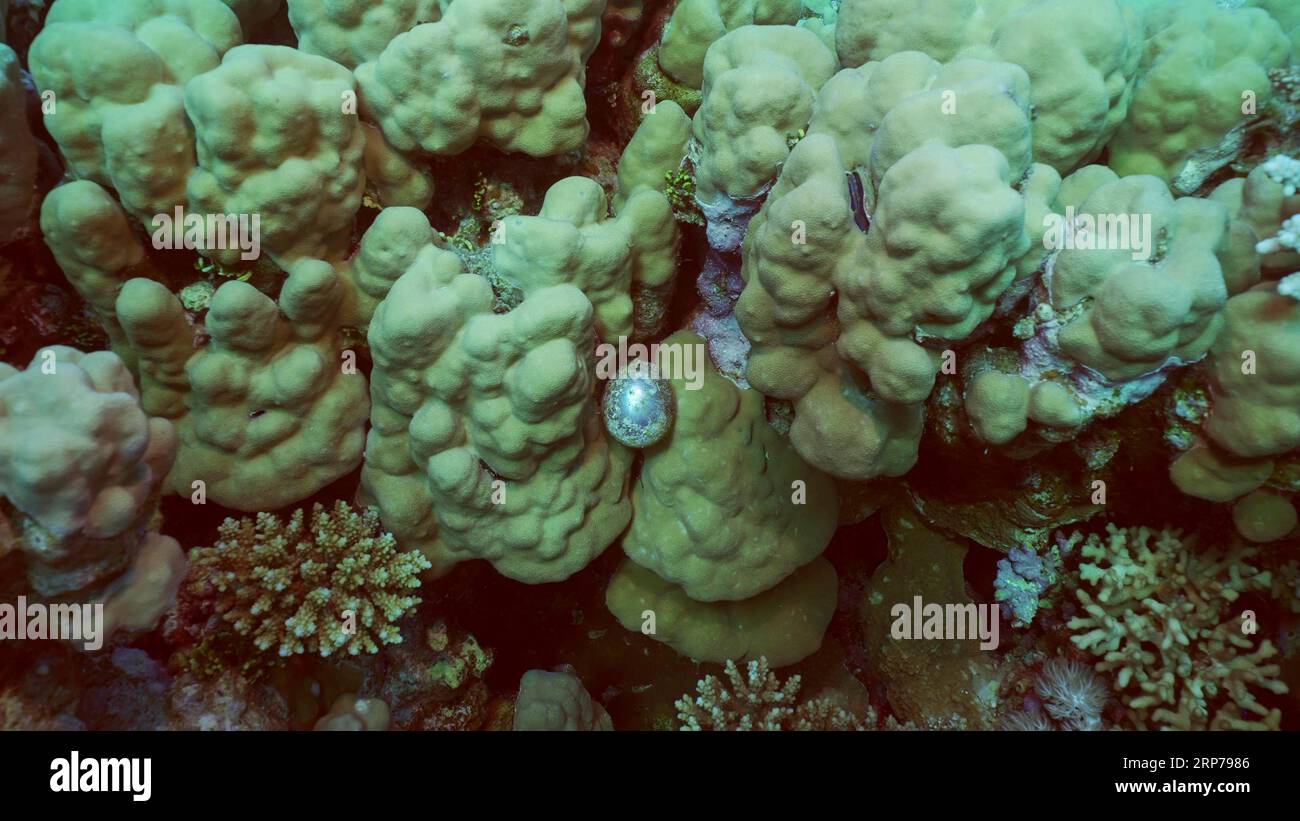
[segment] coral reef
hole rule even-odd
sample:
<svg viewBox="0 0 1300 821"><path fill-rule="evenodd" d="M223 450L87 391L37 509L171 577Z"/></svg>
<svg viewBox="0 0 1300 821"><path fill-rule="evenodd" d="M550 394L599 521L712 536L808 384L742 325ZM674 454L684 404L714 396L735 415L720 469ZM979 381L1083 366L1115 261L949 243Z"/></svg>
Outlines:
<svg viewBox="0 0 1300 821"><path fill-rule="evenodd" d="M1041 555L1029 547L1015 547L1008 551L1007 558L998 561L995 583L995 598L1000 602L1004 615L1010 618L1014 627L1023 627L1030 624L1060 578L1064 560L1073 546L1068 541L1060 540Z"/></svg>
<svg viewBox="0 0 1300 821"><path fill-rule="evenodd" d="M1044 663L1034 680L1033 691L1036 697L1026 710L1012 713L1003 719L1002 729L1017 731L1094 731L1107 729L1102 715L1111 697L1110 691L1098 676L1087 666L1075 660L1056 656Z"/></svg>
<svg viewBox="0 0 1300 821"><path fill-rule="evenodd" d="M1176 459L1170 468L1172 480L1183 493L1216 502L1230 501L1262 486L1273 472L1275 459L1300 445L1300 407L1293 398L1300 382L1294 363L1298 354L1295 340L1300 337L1300 301L1283 293L1278 283L1263 283L1228 300L1222 329L1211 347L1208 355L1210 407L1202 427L1203 439Z"/></svg>
<svg viewBox="0 0 1300 821"><path fill-rule="evenodd" d="M588 352L594 341L594 308L578 288L567 283L539 289L508 314L493 314L493 291L485 278L419 264L402 275L376 311L368 333L375 365L372 377L373 420L361 483L383 512L385 523L405 546L424 550L439 573L468 558L486 558L504 574L532 583L561 580L580 570L618 537L632 515L625 491L632 453L604 436L592 397L596 382Z"/></svg>
<svg viewBox="0 0 1300 821"><path fill-rule="evenodd" d="M158 488L176 453L176 434L169 422L144 413L130 375L121 360L110 352L83 353L67 347L44 348L24 372L0 362L0 484L0 555L16 549L26 560L26 581L37 596L99 602L104 605L102 636L119 629L149 630L171 604L187 564L178 542L158 532Z"/></svg>
<svg viewBox="0 0 1300 821"><path fill-rule="evenodd" d="M214 614L259 651L286 657L304 652L318 655L376 653L381 645L403 641L395 623L421 600L410 592L420 586L419 572L430 566L420 553L400 552L392 536L379 530L379 515L373 508L359 513L341 501L328 511L318 503L308 520L300 508L286 522L264 512L254 519L227 519L220 528L220 539L211 547L192 550L192 595L213 599Z"/></svg>
<svg viewBox="0 0 1300 821"><path fill-rule="evenodd" d="M595 332L606 341L628 338L645 339L660 334L675 281L678 234L669 202L661 192L631 183L614 219L606 219L607 197L599 184L586 177L570 177L556 183L548 190L540 213L535 216L510 216L501 222L493 247L493 262L502 287L519 293L521 300L542 288L567 283L577 286L593 305Z"/></svg>
<svg viewBox="0 0 1300 821"><path fill-rule="evenodd" d="M43 110L45 124L76 176L116 190L127 212L144 221L186 203L187 179L197 160L186 112L185 87L191 79L217 68L225 54L242 43L240 20L221 0L130 0L107 4L91 0L57 0L29 51L30 70L39 89L51 95Z"/></svg>
<svg viewBox="0 0 1300 821"><path fill-rule="evenodd" d="M562 669L552 672L531 669L522 676L516 701L513 729L517 731L576 731L613 730L613 725L606 711L588 695L581 682L571 671Z"/></svg>
<svg viewBox="0 0 1300 821"><path fill-rule="evenodd" d="M1287 693L1287 686L1277 678L1276 649L1270 640L1255 642L1241 630L1233 612L1233 603L1246 592L1270 589L1270 576L1250 563L1256 552L1239 546L1225 551L1189 552L1177 532L1108 527L1105 539L1092 533L1081 546L1080 588L1075 592L1084 612L1068 622L1072 643L1096 659L1095 670L1109 675L1132 723L1140 728L1158 726L1180 729L1278 729L1281 713L1260 703L1258 692Z"/></svg>
<svg viewBox="0 0 1300 821"><path fill-rule="evenodd" d="M995 657L981 649L981 639L973 630L941 641L913 640L897 636L898 605L912 607L916 601L959 605L975 604L962 572L967 546L932 529L917 514L902 508L887 508L882 514L889 541L889 555L868 580L861 603L865 649L869 660L883 682L890 706L899 718L928 728L958 727L985 729L993 728L1000 678Z"/></svg>
<svg viewBox="0 0 1300 821"><path fill-rule="evenodd" d="M346 248L365 184L363 157L367 136L345 102L356 91L353 77L336 63L288 47L251 45L234 47L222 57L221 65L190 80L184 88L185 109L194 130L197 166L187 177L189 209L206 214L256 214L261 218L260 247L284 269L303 257L328 257ZM203 252L228 265L247 257L248 249L220 247ZM247 138L250 130L261 138L252 146ZM275 99L275 106L259 105L262 99Z"/></svg>
<svg viewBox="0 0 1300 821"><path fill-rule="evenodd" d="M690 598L705 601L747 599L768 589L820 554L829 542L838 514L838 491L826 475L808 467L764 418L761 396L755 391L739 389L706 364L700 385L691 386L683 377L671 380L677 401L674 427L667 440L648 449L632 497L634 516L622 546L634 562L681 587ZM682 331L666 340L665 345L679 344L687 351L704 345L701 337Z"/></svg>
<svg viewBox="0 0 1300 821"><path fill-rule="evenodd" d="M530 729L1296 729L1300 676L1300 9L1290 0L0 0L0 552L0 607L103 608L105 643L31 642L0 612L0 727L12 728L463 730Z"/></svg>
<svg viewBox="0 0 1300 821"><path fill-rule="evenodd" d="M692 599L679 587L631 561L625 562L611 579L606 592L606 605L625 629L643 633L691 658L720 664L728 660L746 661L765 656L776 667L791 665L813 654L820 646L836 606L837 577L831 564L823 559L814 559L773 587L744 600L706 602Z"/></svg>
<svg viewBox="0 0 1300 821"><path fill-rule="evenodd" d="M1209 0L1156 3L1147 15L1148 45L1129 114L1110 145L1110 164L1120 175L1151 174L1171 183L1181 193L1193 193L1212 172L1234 159L1241 150L1243 126L1252 109L1245 104L1244 92L1255 106L1266 104L1273 93L1267 72L1289 62L1291 45L1278 22L1265 10L1254 8L1226 8Z"/></svg>
<svg viewBox="0 0 1300 821"><path fill-rule="evenodd" d="M726 684L711 674L697 682L695 697L685 695L675 703L682 730L747 731L817 730L855 731L875 729L876 715L860 717L825 699L799 700L801 677L795 674L783 682L769 668L765 657L749 661L743 675L732 660L727 660L724 669Z"/></svg>
<svg viewBox="0 0 1300 821"><path fill-rule="evenodd" d="M586 107L583 96L584 64L597 44L603 3L590 0L486 0L480 3L451 3L437 22L423 23L393 38L377 56L355 69L367 116L378 124L388 141L400 151L452 154L464 152L480 137L507 151L517 151L534 156L548 156L579 148L587 136Z"/></svg>
<svg viewBox="0 0 1300 821"><path fill-rule="evenodd" d="M317 722L313 729L324 731L380 731L387 730L389 725L389 711L387 705L377 699L359 699L354 695L346 694L337 698L331 706L330 711Z"/></svg>

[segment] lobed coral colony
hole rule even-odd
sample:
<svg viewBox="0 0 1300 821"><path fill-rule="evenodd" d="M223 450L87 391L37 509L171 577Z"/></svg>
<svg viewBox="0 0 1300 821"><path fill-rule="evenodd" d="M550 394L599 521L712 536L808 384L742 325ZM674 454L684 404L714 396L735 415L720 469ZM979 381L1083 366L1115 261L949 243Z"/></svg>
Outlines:
<svg viewBox="0 0 1300 821"><path fill-rule="evenodd" d="M0 13L0 727L106 729L1296 729L1300 713L1300 3L1265 0L8 0Z"/></svg>

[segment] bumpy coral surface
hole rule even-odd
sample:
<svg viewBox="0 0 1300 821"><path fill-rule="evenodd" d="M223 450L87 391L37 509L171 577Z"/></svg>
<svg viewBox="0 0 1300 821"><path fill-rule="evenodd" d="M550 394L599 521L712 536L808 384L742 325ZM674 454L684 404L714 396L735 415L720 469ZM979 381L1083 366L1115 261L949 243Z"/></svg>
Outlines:
<svg viewBox="0 0 1300 821"><path fill-rule="evenodd" d="M213 296L206 318L207 344L195 351L193 335L180 301L155 280L135 279L123 286L115 307L131 346L139 358L143 401L153 411L176 422L183 445L168 482L175 493L192 497L197 491L228 507L249 512L293 504L357 467L361 459L367 410L365 377L349 366L339 333L344 290L339 277L327 266L298 267L285 283L278 304L245 282L227 282Z"/></svg>
<svg viewBox="0 0 1300 821"><path fill-rule="evenodd" d="M324 3L311 0L288 0L289 18L298 36L298 50L329 58L349 69L377 57L396 36L424 23L437 22L441 17L441 4L436 0L384 0L377 2L362 0L347 0Z"/></svg>
<svg viewBox="0 0 1300 821"><path fill-rule="evenodd" d="M580 147L587 134L586 107L583 97L584 63L597 44L602 3L591 0L488 0L480 3L452 3L438 22L425 23L392 39L378 56L358 66L356 73L367 110L397 149L442 154L461 153L480 137L505 150L544 157Z"/></svg>
<svg viewBox="0 0 1300 821"><path fill-rule="evenodd" d="M187 178L196 161L183 94L186 82L217 67L225 53L242 42L240 24L235 14L219 0L129 0L108 4L90 0L61 0L54 4L29 54L32 73L39 89L51 95L42 109L47 127L75 174L117 190L127 211L144 220L185 203Z"/></svg>
<svg viewBox="0 0 1300 821"><path fill-rule="evenodd" d="M5 453L2 492L13 504L58 539L79 531L96 538L113 537L135 523L174 458L176 439L171 423L145 415L129 373L117 357L106 351L87 355L70 348L45 348L24 372L5 365L2 371ZM61 441L56 455L49 450L53 435Z"/></svg>
<svg viewBox="0 0 1300 821"><path fill-rule="evenodd" d="M661 192L641 187L620 204L618 216L607 220L607 195L595 181L582 177L569 177L550 187L538 216L510 216L495 229L500 242L494 241L494 265L506 288L517 289L523 298L542 288L567 282L579 287L595 309L595 330L602 339L647 338L661 330L675 277L678 235L670 204Z"/></svg>
<svg viewBox="0 0 1300 821"><path fill-rule="evenodd" d="M335 63L285 47L249 45L230 50L219 67L195 78L185 86L185 108L194 126L198 167L187 182L191 208L205 213L261 215L264 250L283 266L303 256L325 256L346 243L365 182L361 162L366 139L353 110L349 114L348 95L355 95L353 78ZM214 253L218 260L229 263L240 257L234 248ZM262 137L250 146L247 138L250 131ZM271 107L261 101L275 100Z"/></svg>
<svg viewBox="0 0 1300 821"><path fill-rule="evenodd" d="M583 687L581 681L570 671L563 670L552 672L531 669L522 677L516 702L513 729L517 731L585 731L613 729L608 715L599 704L595 703Z"/></svg>
<svg viewBox="0 0 1300 821"><path fill-rule="evenodd" d="M836 574L831 564L823 559L814 559L773 587L744 600L707 602L690 599L684 590L632 562L625 562L612 578L606 592L606 605L626 629L640 632L692 658L720 664L730 659L745 661L765 657L776 667L795 663L813 654L820 646L836 605Z"/></svg>
<svg viewBox="0 0 1300 821"><path fill-rule="evenodd" d="M634 518L622 545L631 559L682 587L689 597L705 601L744 599L762 592L822 552L829 540L838 514L838 492L828 476L808 466L766 421L758 392L739 389L707 365L700 384L692 386L681 376L672 380L677 403L676 420L668 439L648 449L633 495ZM668 338L665 345L681 345L688 352L704 345L702 338L685 331Z"/></svg>
<svg viewBox="0 0 1300 821"><path fill-rule="evenodd" d="M156 532L159 487L176 454L176 435L171 423L144 413L129 372L119 358L110 352L85 353L65 347L44 348L24 372L0 364L0 468L0 533L6 553L15 547L25 555L27 582L37 596L92 597L104 604L104 634L119 628L149 630L174 599L186 559L176 541Z"/></svg>
<svg viewBox="0 0 1300 821"><path fill-rule="evenodd" d="M534 582L561 580L578 571L613 542L631 517L625 488L632 454L603 433L592 401L594 365L587 354L594 342L593 306L580 290L568 284L539 289L507 314L493 314L493 292L485 279L421 264L405 272L376 310L369 337L376 365L372 383L376 423L371 432L362 484L383 510L386 523L407 546L422 548L442 571L467 558L486 558L506 575Z"/></svg>
<svg viewBox="0 0 1300 821"><path fill-rule="evenodd" d="M1262 284L1229 300L1225 314L1225 326L1212 347L1209 358L1212 405L1204 424L1205 441L1180 456L1171 467L1172 480L1184 493L1213 501L1229 501L1261 486L1273 471L1274 459L1300 445L1300 413L1293 398L1298 383L1296 338L1300 333L1300 301L1280 293L1277 284Z"/></svg>
<svg viewBox="0 0 1300 821"><path fill-rule="evenodd" d="M1179 185L1182 191L1192 192L1208 174L1201 164L1215 170L1231 159L1239 148L1239 133L1250 108L1245 103L1266 104L1272 93L1266 71L1288 63L1291 45L1276 19L1260 8L1226 8L1209 0L1197 0L1187 3L1157 3L1148 18L1149 41L1128 119L1119 129L1111 146L1111 164L1120 174L1152 174Z"/></svg>

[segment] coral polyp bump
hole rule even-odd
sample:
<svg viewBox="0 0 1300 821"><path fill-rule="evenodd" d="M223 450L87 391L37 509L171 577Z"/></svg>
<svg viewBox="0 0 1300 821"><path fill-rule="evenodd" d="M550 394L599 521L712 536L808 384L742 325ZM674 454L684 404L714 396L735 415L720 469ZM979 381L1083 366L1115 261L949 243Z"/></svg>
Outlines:
<svg viewBox="0 0 1300 821"><path fill-rule="evenodd" d="M1300 727L1296 616L1300 611L1300 15L1283 0L962 0L52 0L10 0L0 33L0 641L0 727L590 730L1291 729ZM95 635L63 635L25 613L104 606ZM24 601L24 635L3 615Z"/></svg>

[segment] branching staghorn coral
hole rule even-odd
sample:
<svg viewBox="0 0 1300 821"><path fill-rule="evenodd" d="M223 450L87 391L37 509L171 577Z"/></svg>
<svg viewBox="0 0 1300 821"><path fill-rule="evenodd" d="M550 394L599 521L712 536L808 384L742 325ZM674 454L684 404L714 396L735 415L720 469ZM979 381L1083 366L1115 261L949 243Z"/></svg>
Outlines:
<svg viewBox="0 0 1300 821"><path fill-rule="evenodd" d="M228 519L220 526L218 541L211 547L191 550L191 587L193 595L212 599L218 616L259 651L286 657L303 653L328 657L339 652L350 655L377 653L381 645L402 642L396 623L421 600L410 593L420 586L419 573L430 566L419 552L401 552L390 534L381 531L378 511L369 508L359 514L343 501L328 510L316 503L308 521L302 509L295 510L287 523L270 513L259 513L256 518Z"/></svg>
<svg viewBox="0 0 1300 821"><path fill-rule="evenodd" d="M1075 592L1084 612L1068 622L1072 643L1095 659L1095 670L1111 677L1118 697L1125 703L1129 719L1137 728L1162 727L1174 729L1278 729L1281 711L1263 706L1253 689L1279 694L1289 691L1278 677L1279 666L1269 661L1278 652L1267 638L1257 643L1244 632L1232 604L1244 593L1270 590L1271 576L1250 564L1256 550L1238 545L1226 551L1199 549L1174 530L1120 529L1111 523L1104 538L1092 533L1080 547L1079 575L1082 586Z"/></svg>
<svg viewBox="0 0 1300 821"><path fill-rule="evenodd" d="M675 702L682 730L747 731L816 730L857 731L876 728L875 710L862 717L852 714L828 699L799 700L802 677L796 674L782 682L769 668L765 657L749 661L743 675L731 659L725 662L726 683L711 674L697 682L696 695L685 695Z"/></svg>

